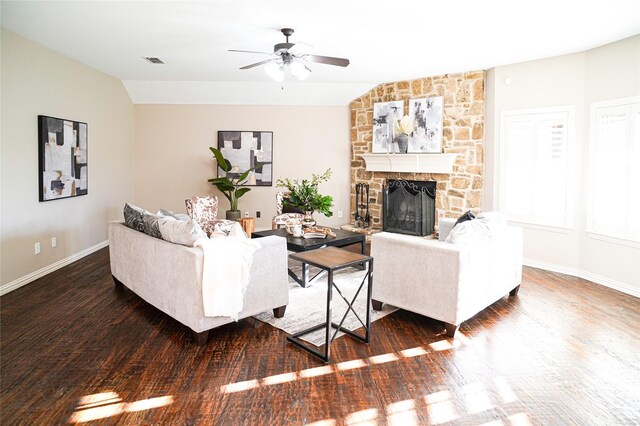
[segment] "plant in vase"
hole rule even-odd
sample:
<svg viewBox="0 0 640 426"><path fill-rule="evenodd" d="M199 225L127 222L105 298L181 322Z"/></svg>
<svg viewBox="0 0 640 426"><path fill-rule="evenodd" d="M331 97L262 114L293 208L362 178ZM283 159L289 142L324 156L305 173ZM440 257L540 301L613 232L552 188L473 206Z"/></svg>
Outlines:
<svg viewBox="0 0 640 426"><path fill-rule="evenodd" d="M240 174L234 172L234 168L229 161L222 154L220 150L212 147L209 148L214 155L218 165L226 174L227 176L209 179L207 180L218 189L230 201L230 209L226 213L226 219L233 220L240 219L241 213L238 209L238 199L251 190L251 188L244 187L248 181L249 175L256 168L253 167ZM237 175L237 177L229 179L230 173Z"/></svg>
<svg viewBox="0 0 640 426"><path fill-rule="evenodd" d="M414 126L412 121L408 115L404 115L402 119L394 123L394 130L396 134L398 134L397 138L398 148L399 153L403 154L407 153L408 145L408 139L409 135L413 132Z"/></svg>
<svg viewBox="0 0 640 426"><path fill-rule="evenodd" d="M318 185L329 180L331 176L331 169L327 169L323 174L319 175L312 174L312 180L303 179L302 181L297 180L291 180L287 178L277 180L276 186L286 188L288 193L283 200L283 205L298 208L304 212L305 216L303 222L304 226L314 226L313 213L317 211L328 217L332 216L331 208L333 204L333 198L330 196L324 196L319 193L318 189Z"/></svg>

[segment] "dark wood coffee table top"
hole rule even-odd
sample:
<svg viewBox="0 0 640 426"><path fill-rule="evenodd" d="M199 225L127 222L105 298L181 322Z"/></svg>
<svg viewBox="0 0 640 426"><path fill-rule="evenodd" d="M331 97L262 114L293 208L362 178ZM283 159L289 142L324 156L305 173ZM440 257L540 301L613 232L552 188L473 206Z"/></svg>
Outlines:
<svg viewBox="0 0 640 426"><path fill-rule="evenodd" d="M303 252L320 248L325 246L344 247L352 244L361 243L364 248L365 239L364 235L349 231L333 228L329 228L337 235L334 237L328 236L325 238L311 238L295 237L287 232L285 228L272 230L258 231L252 233L252 238L264 237L274 235L283 237L287 239L287 250L295 252Z"/></svg>

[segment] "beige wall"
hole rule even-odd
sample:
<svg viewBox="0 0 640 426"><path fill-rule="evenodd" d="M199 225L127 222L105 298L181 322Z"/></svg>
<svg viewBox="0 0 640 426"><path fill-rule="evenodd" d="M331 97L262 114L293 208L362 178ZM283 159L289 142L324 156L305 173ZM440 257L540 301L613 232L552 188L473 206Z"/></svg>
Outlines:
<svg viewBox="0 0 640 426"><path fill-rule="evenodd" d="M333 218L326 218L317 212L315 216L319 224L336 226L347 222L349 195L349 135L347 106L256 106L184 105L134 105L135 136L134 201L142 207L154 212L160 208L167 208L179 212L185 212L184 199L198 195L217 195L220 201L219 218L229 207L229 202L206 180L216 176L215 161L208 147L217 145L217 132L221 130L257 130L274 131L274 187L255 187L239 200L238 207L243 213L247 211L254 218L258 210L262 217L256 221L256 229L271 229L271 220L276 211L275 193L281 189L275 188L275 179L287 177L294 179L310 178L312 173L321 173L332 167L333 175L330 181L320 185L321 193L334 197ZM343 218L338 218L337 211L344 212Z"/></svg>
<svg viewBox="0 0 640 426"><path fill-rule="evenodd" d="M107 222L118 217L124 202L132 197L132 104L120 81L2 29L1 42L1 167L1 241L0 280L3 288L35 272L79 253L107 240ZM38 171L37 118L38 114L70 119L88 123L89 191L87 196L44 202L38 202ZM41 254L34 255L34 243L41 242ZM54 235L57 239L57 248L51 248L51 239Z"/></svg>
<svg viewBox="0 0 640 426"><path fill-rule="evenodd" d="M502 111L510 110L572 105L575 111L574 144L570 154L573 161L573 168L570 172L571 182L570 190L571 220L570 229L563 230L523 225L525 234L524 256L531 265L581 276L636 295L640 295L640 249L591 238L585 233L587 202L587 176L590 102L636 95L640 94L640 36L635 36L624 40L584 52L494 68L487 73L487 113L488 117L485 138L486 153L485 164L485 205L491 208L497 208L499 204L498 198L500 134L500 115ZM504 82L508 76L510 84Z"/></svg>

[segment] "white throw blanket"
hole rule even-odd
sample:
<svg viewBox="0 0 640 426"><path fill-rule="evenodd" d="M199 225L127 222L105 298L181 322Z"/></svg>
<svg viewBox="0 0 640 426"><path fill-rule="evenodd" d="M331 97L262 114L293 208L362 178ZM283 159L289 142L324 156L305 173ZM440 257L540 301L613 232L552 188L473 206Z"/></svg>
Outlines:
<svg viewBox="0 0 640 426"><path fill-rule="evenodd" d="M238 320L238 315L243 309L243 304L246 287L250 278L249 274L254 252L260 247L259 242L244 238L227 237L210 239L202 238L195 242L194 247L202 247L204 255L202 286L203 303L205 316L223 316Z"/></svg>

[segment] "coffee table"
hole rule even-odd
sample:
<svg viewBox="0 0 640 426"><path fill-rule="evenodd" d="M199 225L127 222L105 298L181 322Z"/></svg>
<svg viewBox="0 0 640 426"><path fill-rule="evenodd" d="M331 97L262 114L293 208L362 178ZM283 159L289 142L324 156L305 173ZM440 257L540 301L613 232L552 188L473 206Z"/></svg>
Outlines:
<svg viewBox="0 0 640 426"><path fill-rule="evenodd" d="M366 235L340 229L330 228L335 234L335 237L328 236L325 238L312 238L306 239L302 237L295 237L287 232L285 228L280 229L252 232L252 238L264 237L274 235L282 237L287 239L287 249L296 253L305 252L318 249L324 247L344 247L355 244L360 244L361 254L365 255ZM303 287L307 287L312 281L323 275L326 271L322 270L310 279L309 276L309 264L302 261L302 270L300 278L289 268L288 273L297 283ZM364 269L364 265L356 265L360 269Z"/></svg>

